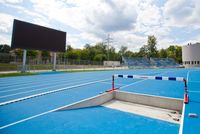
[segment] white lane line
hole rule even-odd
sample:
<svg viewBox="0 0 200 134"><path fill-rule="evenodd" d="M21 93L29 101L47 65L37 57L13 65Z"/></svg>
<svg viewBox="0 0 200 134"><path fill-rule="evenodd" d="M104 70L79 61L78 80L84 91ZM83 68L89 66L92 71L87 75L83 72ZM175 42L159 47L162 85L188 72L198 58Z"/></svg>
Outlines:
<svg viewBox="0 0 200 134"><path fill-rule="evenodd" d="M120 89L122 89L133 85L147 80L148 79L142 79L144 80L140 80L127 85L120 87Z"/></svg>
<svg viewBox="0 0 200 134"><path fill-rule="evenodd" d="M92 79L87 79L83 81L77 81L79 82L75 81L77 82L73 82L66 84L56 85L48 87L49 88L46 88L42 87L44 88L39 88L31 90L20 92L12 94L4 95L5 96L0 96L0 99L9 97L18 95L32 92L44 90L49 90L50 91L54 89L51 89L56 87L59 88L64 86L76 84L84 82L89 82L87 81Z"/></svg>
<svg viewBox="0 0 200 134"><path fill-rule="evenodd" d="M18 124L24 122L28 120L30 120L37 117L51 113L61 109L67 106L63 106L52 110L50 110L39 114L23 119L18 121L5 125L1 127L0 128L1 129L2 129ZM142 80L129 84L130 85L126 85L120 88L124 88L138 83L147 80L145 79L146 80ZM106 81L111 79L106 79L105 80L101 80L94 82L89 83L91 84L101 82ZM167 71L162 73L161 74L167 73ZM83 84L82 86L84 86ZM63 90L65 90L64 88ZM71 105L70 103L69 105Z"/></svg>
<svg viewBox="0 0 200 134"><path fill-rule="evenodd" d="M34 89L30 90L27 90L27 89L35 87L36 86L31 86L28 88L26 88L26 91L19 92L11 94L4 95L0 96L0 98L4 98L17 95L31 92L38 91L46 89L49 89L53 87L64 86L71 84L80 83L81 82L85 82L86 80L88 80L86 81L91 80L91 78L88 79L84 79L84 81L79 81L82 79L73 80L69 81L66 81L71 83L66 84L62 84L67 82L65 81L66 82L61 82L60 81L59 86L57 82L52 84L53 85L48 85L46 86L42 85L41 88ZM11 91L15 91L17 89L14 89ZM74 82L74 81L78 81L79 82ZM38 86L36 87L41 87L39 86Z"/></svg>
<svg viewBox="0 0 200 134"><path fill-rule="evenodd" d="M200 91L189 90L188 92L195 93L200 93Z"/></svg>
<svg viewBox="0 0 200 134"><path fill-rule="evenodd" d="M51 82L55 82L66 81L66 78L62 78L61 80L60 77L58 81L58 79L40 79L32 81L21 83L23 84L18 83L20 84L17 83L17 84L11 82L12 85L7 85L9 86L5 85L1 85L3 88L0 89L4 91L0 91L1 92L10 91L8 90L4 90L12 87L15 88L20 87L17 89L21 88L22 85L26 87L25 85L29 85L33 83L33 84L37 84L44 85L42 84L46 81ZM67 80L69 80L68 78Z"/></svg>
<svg viewBox="0 0 200 134"><path fill-rule="evenodd" d="M185 113L185 103L183 103L183 108L182 113L180 126L179 130L179 134L182 134L183 132L184 121ZM187 73L187 79L186 77L187 83L188 85L189 76L190 72L189 70Z"/></svg>
<svg viewBox="0 0 200 134"><path fill-rule="evenodd" d="M50 81L49 80L47 84L45 83L44 82L45 81L46 82L48 81L42 80L41 79L39 84L38 82L32 83L33 84L37 84L35 85L29 86L25 86L17 88L9 89L1 91L0 92L1 93L5 93L19 90L24 89L36 87L47 86L54 85L60 83L65 83L67 80L67 82L71 81L69 82L74 81L80 80L83 78L79 79L72 78L70 79L66 79L56 80L54 79ZM42 84L41 85L41 81L43 81L42 83L43 83L45 84ZM27 84L25 85L29 85L31 83ZM49 84L49 83L53 83L54 84ZM86 80L85 78L84 80ZM89 80L88 78L87 80ZM20 86L19 84L18 86Z"/></svg>
<svg viewBox="0 0 200 134"><path fill-rule="evenodd" d="M51 113L59 110L66 107L67 106L63 106L61 107L47 111L33 116L31 116L27 118L14 122L0 127L0 129L4 129L11 126L24 122L28 120L30 120L37 117Z"/></svg>
<svg viewBox="0 0 200 134"><path fill-rule="evenodd" d="M49 91L36 94L20 98L4 102L0 103L0 106L6 105L12 103L28 99L41 96L53 93L58 92L65 90L74 88L83 86L92 84L105 81L110 80L110 78L108 79L101 80L89 82L77 85L67 87L54 90Z"/></svg>
<svg viewBox="0 0 200 134"><path fill-rule="evenodd" d="M187 74L187 81L188 83L190 72L192 71L188 71Z"/></svg>
<svg viewBox="0 0 200 134"><path fill-rule="evenodd" d="M200 83L200 81L190 81L190 83Z"/></svg>
<svg viewBox="0 0 200 134"><path fill-rule="evenodd" d="M25 86L26 85L35 84L36 85L37 84L44 85L43 82L44 84L47 80L49 84L51 81L54 82L58 82L71 80L75 80L77 78L75 77L70 78L66 77L62 77L58 78L60 77L54 78L51 77L51 79L49 78L44 78L46 79L40 78L35 79L37 80L28 81L30 82L25 82L21 84L20 83L18 84L19 83L16 84L12 82L10 83L12 84L7 86L6 84L5 86L3 85L4 86L0 85L5 88L1 88L1 90L6 89L9 87L14 87L12 88L17 87L21 88L22 87L18 87L23 85L26 87L28 86ZM5 92L10 90L5 90L7 91L0 91L1 92Z"/></svg>
<svg viewBox="0 0 200 134"><path fill-rule="evenodd" d="M7 78L7 82L3 84L0 85L4 86L8 86L9 87L15 85L23 85L27 83L40 82L41 82L41 78L43 80L49 80L49 77L34 77L30 79L28 79L28 80L24 78L25 79L15 78L17 79L15 81L11 81L8 79ZM58 79L58 77L54 77L53 76L54 80ZM63 76L59 78L65 78ZM19 79L21 80L19 81L18 79ZM8 83L9 80L10 83ZM27 82L24 82L25 81Z"/></svg>
<svg viewBox="0 0 200 134"><path fill-rule="evenodd" d="M47 78L47 76L43 77L45 76L38 76L40 77L36 76L38 77L34 77L28 80L26 78L22 79L21 78L17 79L15 77L15 80L9 81L11 80L7 79L6 78L6 83L4 84L0 84L0 86L5 87L5 86L8 87L18 86L23 85L27 85L27 83L41 83L41 79L43 81L48 80L49 82L49 75ZM66 80L66 78L71 78L67 80L75 79L76 77L77 76L68 77L69 76L65 74L61 76L53 76L55 77L50 76L50 77L54 79L50 79L51 80L59 80L57 79L62 80ZM10 83L7 82L8 80ZM25 80L26 82L23 81ZM20 81L22 82L17 82Z"/></svg>
<svg viewBox="0 0 200 134"><path fill-rule="evenodd" d="M63 106L61 107L47 111L36 115L32 116L29 117L15 122L5 125L1 127L0 128L1 129L3 129L17 124L30 120L34 118L48 114L59 110L67 106ZM138 83L146 80L147 79L143 80L142 80L129 84L122 87L120 88L124 88ZM96 83L100 82L100 83L104 81L110 80L111 79L106 79L104 80L96 81ZM91 82L90 84L93 84L94 82L93 83ZM70 103L69 105L71 105ZM68 88L69 90L69 87Z"/></svg>
<svg viewBox="0 0 200 134"><path fill-rule="evenodd" d="M182 113L180 126L179 133L180 134L184 133L183 132L183 126L185 113L185 104L183 102L183 108Z"/></svg>
<svg viewBox="0 0 200 134"><path fill-rule="evenodd" d="M111 85L111 82L101 82L99 83L107 84ZM118 86L122 85L126 85L128 84L118 83L119 84L115 83L115 85L120 85Z"/></svg>
<svg viewBox="0 0 200 134"><path fill-rule="evenodd" d="M62 79L64 80L58 81L60 80L56 81L46 81L48 83L45 83L44 82L46 82L42 80L43 82L43 83L45 84L39 84L42 82L38 83L33 83L31 84L36 84L32 86L25 86L23 83L23 86L18 85L21 87L17 88L14 88L1 91L0 92L0 93L4 93L16 91L23 89L32 88L36 87L35 88L43 86L47 86L50 85L48 86L56 84L67 83L65 82L69 80L64 79L66 80ZM30 83L28 84L25 85L30 85Z"/></svg>

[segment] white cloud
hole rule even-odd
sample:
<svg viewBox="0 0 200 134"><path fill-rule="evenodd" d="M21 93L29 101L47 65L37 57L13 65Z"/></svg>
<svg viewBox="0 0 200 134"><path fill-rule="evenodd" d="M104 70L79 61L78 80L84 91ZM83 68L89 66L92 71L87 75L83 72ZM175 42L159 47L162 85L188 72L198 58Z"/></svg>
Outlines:
<svg viewBox="0 0 200 134"><path fill-rule="evenodd" d="M6 44L10 45L11 41L10 36L8 36L5 34L0 34L0 44Z"/></svg>
<svg viewBox="0 0 200 134"><path fill-rule="evenodd" d="M113 2L114 1L94 0L96 1L87 0L81 1L83 0L63 1L58 2L54 0L44 1L30 0L32 1L35 12L42 14L47 17L51 20L56 20L66 25L70 26L79 31L81 31L81 33L77 35L73 35L68 32L68 41L74 44L78 43L80 47L80 40L85 41L85 43L82 43L82 47L86 43L92 43L102 41L104 40L108 32L113 32L130 30L134 30L134 25L136 21L137 16L136 9L138 1L133 2L127 1L118 0ZM125 40L122 41L125 42Z"/></svg>
<svg viewBox="0 0 200 134"><path fill-rule="evenodd" d="M129 31L125 31L121 32L122 31L118 32L115 32L111 34L111 36L114 40L114 42L110 44L113 46L118 49L123 45L123 46L127 46L129 49L130 50L134 51L138 51L141 46L145 44L146 44L146 42L147 38L142 36L135 35L135 34Z"/></svg>
<svg viewBox="0 0 200 134"><path fill-rule="evenodd" d="M0 13L0 19L1 17L0 22L0 32L4 33L8 33L11 32L13 22L13 18L15 18L11 15L5 14L4 13Z"/></svg>
<svg viewBox="0 0 200 134"><path fill-rule="evenodd" d="M66 31L68 34L67 40L75 47L83 47L87 43L95 44L95 42L104 41L108 33L111 33L112 37L114 40L113 44L116 48L120 48L121 45L127 45L132 50L138 50L142 45L146 44L148 34L149 35L155 35L157 38L159 48L164 47L171 43L175 43L177 37L170 36L173 27L189 27L192 29L196 29L200 28L200 7L200 2L197 0L186 1L188 0L180 0L174 1L170 0L166 1L161 8L152 0L136 0L132 1L128 0L80 0L31 0L28 1L30 7L23 7L23 0L16 0L9 2L12 0L0 0L7 8L15 9L17 14L17 18L25 21L62 30L59 25L66 26ZM10 33L9 32L12 26L12 19L14 14L10 15L3 15L4 20L0 19L0 32ZM67 27L71 29L68 32ZM72 32L74 28L76 32ZM21 2L22 4L16 4Z"/></svg>
<svg viewBox="0 0 200 134"><path fill-rule="evenodd" d="M188 27L188 26L192 28L200 28L200 1L198 0L189 0L191 1L185 0L175 0L177 1L172 0L168 0L165 4L163 8L164 15L166 19L166 25L180 27Z"/></svg>
<svg viewBox="0 0 200 134"><path fill-rule="evenodd" d="M6 3L13 4L17 4L23 2L23 0L0 0L0 3Z"/></svg>

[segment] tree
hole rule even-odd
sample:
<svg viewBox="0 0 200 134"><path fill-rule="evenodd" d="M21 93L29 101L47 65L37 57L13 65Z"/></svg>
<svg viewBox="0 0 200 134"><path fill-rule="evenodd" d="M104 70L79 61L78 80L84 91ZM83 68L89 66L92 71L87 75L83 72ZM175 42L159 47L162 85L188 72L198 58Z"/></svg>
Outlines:
<svg viewBox="0 0 200 134"><path fill-rule="evenodd" d="M93 47L95 48L97 53L102 54L108 53L107 52L106 48L108 47L104 44L105 43L100 42L98 43Z"/></svg>
<svg viewBox="0 0 200 134"><path fill-rule="evenodd" d="M139 57L147 57L148 55L148 46L146 45L144 45L140 48L139 53Z"/></svg>
<svg viewBox="0 0 200 134"><path fill-rule="evenodd" d="M148 53L148 57L157 57L158 55L157 46L156 48L157 42L157 40L155 36L153 35L149 36L148 35L147 47Z"/></svg>
<svg viewBox="0 0 200 134"><path fill-rule="evenodd" d="M87 49L89 49L91 47L90 44L85 44L84 48Z"/></svg>
<svg viewBox="0 0 200 134"><path fill-rule="evenodd" d="M182 47L178 46L176 46L176 56L175 60L179 63L182 63Z"/></svg>
<svg viewBox="0 0 200 134"><path fill-rule="evenodd" d="M182 63L182 47L174 45L172 45L168 47L167 50L167 55L170 59L171 58L175 59L176 62L181 63Z"/></svg>
<svg viewBox="0 0 200 134"><path fill-rule="evenodd" d="M104 54L97 54L96 56L95 54L94 61L102 61L106 60L106 55Z"/></svg>
<svg viewBox="0 0 200 134"><path fill-rule="evenodd" d="M23 50L21 49L15 49L14 52L17 57L22 57L23 53Z"/></svg>
<svg viewBox="0 0 200 134"><path fill-rule="evenodd" d="M68 52L73 50L74 49L70 46L72 45L67 45L67 50L66 51Z"/></svg>
<svg viewBox="0 0 200 134"><path fill-rule="evenodd" d="M159 57L162 58L167 58L167 51L165 49L161 49L159 52Z"/></svg>
<svg viewBox="0 0 200 134"><path fill-rule="evenodd" d="M83 49L82 51L81 49L80 56L81 61L82 60L86 60L90 59L89 54L89 50L87 49Z"/></svg>
<svg viewBox="0 0 200 134"><path fill-rule="evenodd" d="M124 55L126 57L132 57L133 56L133 52L131 51L126 51Z"/></svg>
<svg viewBox="0 0 200 134"><path fill-rule="evenodd" d="M66 54L66 58L70 59L79 60L80 60L80 56L81 50L77 49L72 49L72 50L67 52Z"/></svg>
<svg viewBox="0 0 200 134"><path fill-rule="evenodd" d="M0 53L9 53L11 49L11 47L10 46L5 44L1 44L0 47Z"/></svg>
<svg viewBox="0 0 200 134"><path fill-rule="evenodd" d="M50 52L48 51L42 51L41 54L42 58L49 58L50 56Z"/></svg>
<svg viewBox="0 0 200 134"><path fill-rule="evenodd" d="M36 50L27 50L27 56L32 58L36 58L38 54L38 51Z"/></svg>
<svg viewBox="0 0 200 134"><path fill-rule="evenodd" d="M119 52L120 55L123 56L124 56L124 55L126 52L128 48L129 47L123 46L121 46Z"/></svg>
<svg viewBox="0 0 200 134"><path fill-rule="evenodd" d="M113 60L114 61L116 59L115 54L116 54L115 49L112 45L108 50L109 55L109 60ZM108 56L106 57L108 58ZM107 60L108 60L108 59L107 59Z"/></svg>

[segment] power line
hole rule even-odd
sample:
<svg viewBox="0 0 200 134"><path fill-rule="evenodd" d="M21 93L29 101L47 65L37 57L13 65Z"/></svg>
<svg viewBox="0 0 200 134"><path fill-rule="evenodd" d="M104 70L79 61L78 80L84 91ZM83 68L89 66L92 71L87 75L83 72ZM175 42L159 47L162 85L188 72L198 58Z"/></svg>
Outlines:
<svg viewBox="0 0 200 134"><path fill-rule="evenodd" d="M113 38L110 37L110 35L109 33L106 39L105 38L106 42L104 43L107 43L108 51L108 55L107 53L108 57L108 62L109 60L109 50L110 42L111 44L113 42Z"/></svg>

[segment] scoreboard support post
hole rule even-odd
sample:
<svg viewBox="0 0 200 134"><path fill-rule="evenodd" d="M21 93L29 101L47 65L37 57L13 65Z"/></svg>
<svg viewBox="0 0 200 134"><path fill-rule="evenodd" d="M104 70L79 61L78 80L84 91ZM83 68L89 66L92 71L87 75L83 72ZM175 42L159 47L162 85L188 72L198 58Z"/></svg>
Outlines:
<svg viewBox="0 0 200 134"><path fill-rule="evenodd" d="M56 71L56 52L54 52L54 56L53 65L53 71Z"/></svg>
<svg viewBox="0 0 200 134"><path fill-rule="evenodd" d="M26 62L27 50L25 48L23 51L23 61L21 71L21 73L25 73L26 71Z"/></svg>

